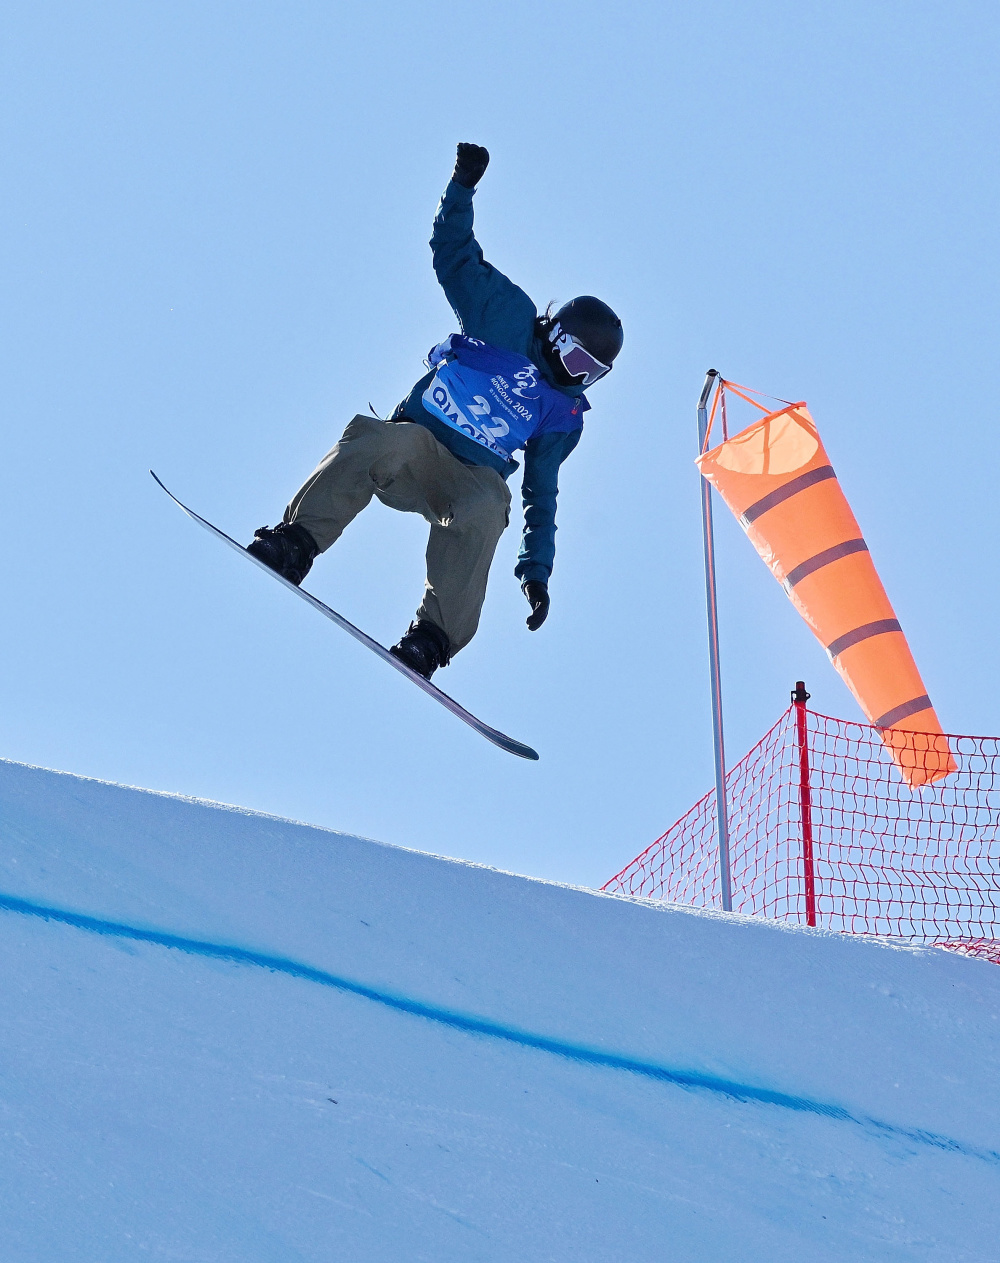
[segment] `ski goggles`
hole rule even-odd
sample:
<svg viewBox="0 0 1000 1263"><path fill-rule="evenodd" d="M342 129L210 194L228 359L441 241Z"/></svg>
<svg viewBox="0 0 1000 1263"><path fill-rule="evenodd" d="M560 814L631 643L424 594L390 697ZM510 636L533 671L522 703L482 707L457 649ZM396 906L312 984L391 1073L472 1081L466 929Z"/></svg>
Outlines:
<svg viewBox="0 0 1000 1263"><path fill-rule="evenodd" d="M561 325L557 321L549 335L550 341L567 373L573 378L583 376L582 386L588 387L610 372L612 366L604 364L583 347L574 337L562 329Z"/></svg>

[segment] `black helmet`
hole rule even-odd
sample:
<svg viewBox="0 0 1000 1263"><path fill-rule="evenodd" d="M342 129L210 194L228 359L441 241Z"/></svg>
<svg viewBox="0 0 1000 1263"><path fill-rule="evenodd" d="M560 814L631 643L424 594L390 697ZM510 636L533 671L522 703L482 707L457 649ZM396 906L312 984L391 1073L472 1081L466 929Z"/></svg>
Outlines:
<svg viewBox="0 0 1000 1263"><path fill-rule="evenodd" d="M563 305L552 317L553 322L558 322L562 329L581 344L601 363L610 366L623 346L623 333L621 320L608 305L595 297L584 294Z"/></svg>

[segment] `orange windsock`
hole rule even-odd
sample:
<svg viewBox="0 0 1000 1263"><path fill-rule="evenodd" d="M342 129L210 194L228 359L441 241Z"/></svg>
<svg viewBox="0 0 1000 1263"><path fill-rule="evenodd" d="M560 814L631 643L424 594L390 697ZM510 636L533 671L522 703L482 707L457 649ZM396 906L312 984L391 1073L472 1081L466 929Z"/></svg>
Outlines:
<svg viewBox="0 0 1000 1263"><path fill-rule="evenodd" d="M906 783L915 787L937 781L956 769L947 741L858 526L805 404L796 402L771 413L697 458L699 471L721 494L759 553L821 643L871 723L878 728Z"/></svg>

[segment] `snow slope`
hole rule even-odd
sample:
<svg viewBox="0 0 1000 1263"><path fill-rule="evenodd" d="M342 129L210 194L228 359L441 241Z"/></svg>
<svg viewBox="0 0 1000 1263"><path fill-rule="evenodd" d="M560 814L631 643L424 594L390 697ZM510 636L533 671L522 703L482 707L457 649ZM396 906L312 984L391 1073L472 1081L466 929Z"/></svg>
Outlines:
<svg viewBox="0 0 1000 1263"><path fill-rule="evenodd" d="M369 1261L620 1260L996 1260L1000 1252L1000 1109L998 1105L1000 968L972 959L610 897L522 878L238 810L0 762L0 953L0 1259L25 1260Z"/></svg>

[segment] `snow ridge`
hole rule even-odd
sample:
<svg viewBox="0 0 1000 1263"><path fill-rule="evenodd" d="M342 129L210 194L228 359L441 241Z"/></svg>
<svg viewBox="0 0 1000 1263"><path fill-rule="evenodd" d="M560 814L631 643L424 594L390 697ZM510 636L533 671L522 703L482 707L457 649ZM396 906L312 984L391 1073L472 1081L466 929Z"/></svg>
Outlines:
<svg viewBox="0 0 1000 1263"><path fill-rule="evenodd" d="M707 1091L738 1102L754 1103L816 1115L858 1126L875 1135L914 1142L1000 1166L1000 1151L981 1149L924 1129L910 1129L853 1113L841 1106L684 1069L668 1067L621 1054L615 1054L507 1026L474 1015L459 1013L345 978L291 959L236 946L194 939L159 930L147 929L34 903L0 893L0 910L64 924L94 934L148 943L194 955L262 969L349 993L401 1012L465 1032L504 1041L589 1065L638 1075L688 1089Z"/></svg>

